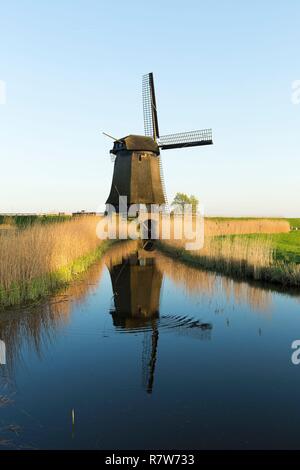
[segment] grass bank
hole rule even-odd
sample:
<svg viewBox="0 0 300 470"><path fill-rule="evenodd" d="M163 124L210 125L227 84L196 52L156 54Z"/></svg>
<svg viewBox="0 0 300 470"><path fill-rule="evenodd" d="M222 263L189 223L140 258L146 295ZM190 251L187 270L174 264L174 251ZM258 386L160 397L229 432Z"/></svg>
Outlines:
<svg viewBox="0 0 300 470"><path fill-rule="evenodd" d="M276 219L266 218L262 219L254 218L230 218L213 217L205 219L205 234L208 236L237 236L255 239L259 239L264 242L271 243L274 253L275 259L291 263L300 263L300 218Z"/></svg>
<svg viewBox="0 0 300 470"><path fill-rule="evenodd" d="M259 239L260 241L270 243L274 251L274 259L288 263L293 263L300 264L300 230L296 231L292 231L289 233L282 233L269 235L267 234L254 234L232 236L238 238Z"/></svg>
<svg viewBox="0 0 300 470"><path fill-rule="evenodd" d="M98 259L99 259L110 243L100 241L95 233L99 217L87 217L53 224L35 224L24 229L11 232L0 233L0 307L5 307L36 300L52 292L74 280Z"/></svg>
<svg viewBox="0 0 300 470"><path fill-rule="evenodd" d="M267 218L262 219L254 218L230 218L212 217L205 220L205 234L209 236L222 236L224 235L245 237L255 239L259 239L264 242L271 243L274 253L274 258L277 260L292 263L300 263L300 218L275 219Z"/></svg>
<svg viewBox="0 0 300 470"><path fill-rule="evenodd" d="M0 286L0 309L3 308L27 303L36 301L45 296L55 293L57 290L67 286L70 282L74 281L90 267L94 263L102 257L109 245L109 242L104 242L92 252L77 259L65 266L53 272L50 272L38 278L30 280L25 280L21 282L12 283L9 289L5 289Z"/></svg>
<svg viewBox="0 0 300 470"><path fill-rule="evenodd" d="M290 219L286 219L290 224L291 229L293 230L294 229L298 229L299 231L300 227L300 218L288 218Z"/></svg>

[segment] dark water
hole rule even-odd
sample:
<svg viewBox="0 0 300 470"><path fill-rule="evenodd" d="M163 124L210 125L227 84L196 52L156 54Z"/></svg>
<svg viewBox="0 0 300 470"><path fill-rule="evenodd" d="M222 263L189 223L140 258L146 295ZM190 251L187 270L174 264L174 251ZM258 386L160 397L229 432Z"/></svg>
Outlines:
<svg viewBox="0 0 300 470"><path fill-rule="evenodd" d="M0 315L0 339L6 343L6 365L0 366L0 448L110 449L143 448L219 449L300 448L299 432L300 418L300 366L293 365L291 343L300 337L300 294L285 294L190 268L157 254L134 253L134 246L125 245L121 248L114 249L101 264L93 267L84 279L45 303Z"/></svg>

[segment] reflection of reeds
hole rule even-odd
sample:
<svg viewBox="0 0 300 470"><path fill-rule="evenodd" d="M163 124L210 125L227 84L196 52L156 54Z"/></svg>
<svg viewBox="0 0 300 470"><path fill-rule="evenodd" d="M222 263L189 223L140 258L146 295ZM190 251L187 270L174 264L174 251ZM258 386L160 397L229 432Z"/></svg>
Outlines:
<svg viewBox="0 0 300 470"><path fill-rule="evenodd" d="M101 278L103 271L103 264L100 258L99 262L95 263L90 267L82 278L67 285L64 289L60 289L59 293L51 297L51 310L60 317L60 321L63 321L63 316L66 323L73 303L80 304L84 301L87 295L97 288L97 286Z"/></svg>
<svg viewBox="0 0 300 470"><path fill-rule="evenodd" d="M17 310L9 310L0 314L0 338L6 343L7 359L7 366L10 371L13 367L13 363L17 360L22 360L20 354L23 344L33 347L39 355L42 349L42 345L51 342L54 335L61 327L67 323L73 305L84 301L86 297L98 284L104 269L106 263L116 263L120 256L125 258L135 251L137 246L136 242L131 242L117 243L115 247L109 248L107 254L100 261L89 268L83 278L71 283L49 298L39 304ZM0 406L5 401L0 399Z"/></svg>
<svg viewBox="0 0 300 470"><path fill-rule="evenodd" d="M253 310L268 311L271 306L271 294L270 290L251 285L245 282L237 282L225 277L220 277L213 273L190 266L182 262L160 254L156 258L156 262L159 270L169 277L173 282L179 286L183 286L188 295L196 296L203 295L212 298L223 292L227 299L233 298L236 302L249 304Z"/></svg>
<svg viewBox="0 0 300 470"><path fill-rule="evenodd" d="M118 264L122 264L123 260L128 257L139 249L139 242L132 240L130 241L124 241L116 243L109 247L104 254L101 259L101 263L107 264L109 266L114 266Z"/></svg>
<svg viewBox="0 0 300 470"><path fill-rule="evenodd" d="M188 295L196 296L203 295L213 297L219 293L224 292L227 298L233 297L236 302L249 304L254 310L267 311L271 305L271 292L268 288L264 288L241 281L238 282L226 277L221 277L214 273L206 271L167 256L165 256L160 252L151 253L139 250L139 258L151 256L155 258L155 262L160 272L170 278L173 282L179 286L183 286ZM109 248L101 260L110 266L121 263L123 259L129 256L139 248L137 242L131 241L116 244Z"/></svg>
<svg viewBox="0 0 300 470"><path fill-rule="evenodd" d="M166 256L161 251L151 252L146 252L140 248L140 244L136 241L128 241L114 244L106 252L100 261L110 266L119 264L133 253L138 252L140 258L147 257L154 257L156 265L161 272L169 277L173 282L179 286L184 286L186 292L190 295L199 295L203 294L213 297L219 292L224 292L228 300L231 296L236 302L248 304L253 310L268 311L271 306L271 298L272 292L269 287L261 287L255 283L250 284L242 280L234 280L229 277L223 276L218 276L215 271L206 271L195 263L187 263L180 261L180 257L183 241L176 246L176 241L171 241L168 247L174 248L174 244L178 249L172 251L172 255L176 254L176 260L172 257ZM218 247L215 254L219 255L220 251L224 250L222 255L231 256L240 264L240 270L245 264L245 260L256 264L257 270L257 259L259 259L258 265L263 268L273 262L271 243L256 243L255 239L247 245L239 244L232 239L226 239L226 243L220 245L223 239L217 239ZM212 237L206 246L206 251L210 250L214 239ZM290 293L297 294L294 291ZM239 245L240 249L236 250ZM296 298L300 301L300 297Z"/></svg>
<svg viewBox="0 0 300 470"><path fill-rule="evenodd" d="M0 233L0 304L5 305L20 303L27 300L34 300L42 294L50 292L58 286L73 279L79 273L83 271L97 258L99 247L103 245L96 235L96 228L99 218L91 216L63 222L44 225L38 224L25 229L6 233Z"/></svg>
<svg viewBox="0 0 300 470"><path fill-rule="evenodd" d="M95 263L87 272L84 278L72 283L59 291L59 293L53 295L48 299L38 304L15 311L2 312L0 316L0 338L6 343L7 361L7 367L11 369L15 360L21 359L20 354L22 344L26 343L33 347L39 355L43 344L50 342L57 330L67 323L73 305L79 303L83 302L86 297L98 284L103 271L103 263Z"/></svg>

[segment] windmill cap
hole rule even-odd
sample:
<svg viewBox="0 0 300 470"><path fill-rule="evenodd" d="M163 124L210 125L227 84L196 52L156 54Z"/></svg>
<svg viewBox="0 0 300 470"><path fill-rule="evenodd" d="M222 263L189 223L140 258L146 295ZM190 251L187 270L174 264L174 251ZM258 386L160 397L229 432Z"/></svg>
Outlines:
<svg viewBox="0 0 300 470"><path fill-rule="evenodd" d="M115 154L121 150L138 151L146 151L153 152L159 155L159 148L157 144L152 137L136 135L129 135L115 141L114 146L111 153Z"/></svg>

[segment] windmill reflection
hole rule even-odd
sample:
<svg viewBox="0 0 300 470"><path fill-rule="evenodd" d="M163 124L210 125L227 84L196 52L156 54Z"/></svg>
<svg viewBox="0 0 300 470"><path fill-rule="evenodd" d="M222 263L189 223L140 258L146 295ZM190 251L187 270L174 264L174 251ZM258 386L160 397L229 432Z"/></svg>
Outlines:
<svg viewBox="0 0 300 470"><path fill-rule="evenodd" d="M112 259L109 259L107 264L110 272L111 279L114 296L114 307L111 311L114 326L128 330L135 330L144 331L143 364L143 385L146 389L148 393L152 393L159 335L157 321L159 317L159 306L162 281L163 276L156 266L153 256L146 252L137 251L126 258L121 258L115 265Z"/></svg>
<svg viewBox="0 0 300 470"><path fill-rule="evenodd" d="M159 329L168 328L172 331L187 334L199 332L198 339L208 339L212 327L211 324L199 322L184 316L160 316L159 310L161 289L163 277L162 271L158 267L155 253L137 249L134 253L114 259L108 258L106 263L110 273L113 291L114 307L110 312L112 316L114 326L119 329L124 329L128 331L144 332L142 363L143 386L148 393L152 393L154 382L155 369L158 349Z"/></svg>

